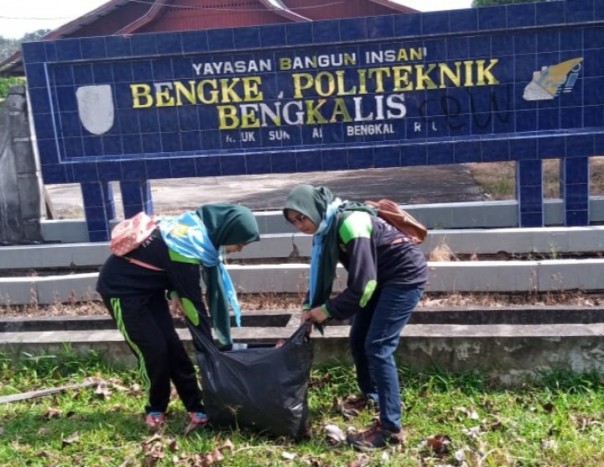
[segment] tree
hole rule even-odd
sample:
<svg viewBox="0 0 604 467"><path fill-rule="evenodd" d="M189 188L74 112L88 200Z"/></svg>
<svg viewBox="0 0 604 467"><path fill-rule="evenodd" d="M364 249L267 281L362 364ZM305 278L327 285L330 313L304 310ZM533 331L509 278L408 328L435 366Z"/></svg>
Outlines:
<svg viewBox="0 0 604 467"><path fill-rule="evenodd" d="M472 7L480 7L491 6L511 4L528 3L535 3L541 1L550 1L548 0L473 0Z"/></svg>

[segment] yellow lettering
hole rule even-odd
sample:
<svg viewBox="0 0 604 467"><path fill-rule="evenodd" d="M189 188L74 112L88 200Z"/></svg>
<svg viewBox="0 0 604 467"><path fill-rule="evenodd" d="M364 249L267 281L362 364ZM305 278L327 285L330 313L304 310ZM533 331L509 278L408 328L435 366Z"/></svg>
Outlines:
<svg viewBox="0 0 604 467"><path fill-rule="evenodd" d="M207 79L199 81L197 85L197 95L199 100L204 104L211 104L218 103L218 98L217 81L214 79ZM209 88L209 92L210 93L206 94L206 87Z"/></svg>
<svg viewBox="0 0 604 467"><path fill-rule="evenodd" d="M281 57L279 60L279 69L282 70L291 70L292 66L292 62L290 58L285 57Z"/></svg>
<svg viewBox="0 0 604 467"><path fill-rule="evenodd" d="M470 60L468 60L463 62L465 66L465 77L464 86L467 87L472 87L474 86L473 79L473 70L472 70L474 61Z"/></svg>
<svg viewBox="0 0 604 467"><path fill-rule="evenodd" d="M348 110L345 102L343 98L336 98L334 108L330 122L334 123L338 121L337 117L342 115L342 121L347 122L351 122L352 118Z"/></svg>
<svg viewBox="0 0 604 467"><path fill-rule="evenodd" d="M153 104L153 99L151 95L151 86L147 84L131 84L130 87L133 100L133 105L131 106L135 109L140 108L150 108Z"/></svg>
<svg viewBox="0 0 604 467"><path fill-rule="evenodd" d="M221 103L227 103L234 102L236 103L241 102L241 98L234 89L239 82L241 81L240 78L220 78L221 98Z"/></svg>
<svg viewBox="0 0 604 467"><path fill-rule="evenodd" d="M293 73L292 76L294 87L294 98L303 98L303 90L310 89L313 84L313 76L309 73Z"/></svg>
<svg viewBox="0 0 604 467"><path fill-rule="evenodd" d="M352 86L350 89L346 90L345 75L345 71L339 70L335 72L337 79L337 88L338 90L337 95L355 95L357 91L356 86Z"/></svg>
<svg viewBox="0 0 604 467"><path fill-rule="evenodd" d="M409 82L409 76L412 72L411 66L406 65L404 66L396 66L392 68L393 72L393 91L397 92L402 91L411 91L413 88L413 84Z"/></svg>
<svg viewBox="0 0 604 467"><path fill-rule="evenodd" d="M233 105L218 105L217 108L219 116L219 129L234 129L238 127L240 123L239 118L237 114L237 107Z"/></svg>
<svg viewBox="0 0 604 467"><path fill-rule="evenodd" d="M459 87L461 84L461 62L455 62L456 72L454 73L449 66L445 63L439 63L440 77L440 88L446 88L447 86L445 78L448 78L455 86Z"/></svg>
<svg viewBox="0 0 604 467"><path fill-rule="evenodd" d="M174 98L171 93L173 87L173 83L155 83L155 91L156 107L163 107L174 106L175 102Z"/></svg>
<svg viewBox="0 0 604 467"><path fill-rule="evenodd" d="M498 63L499 59L491 59L488 67L484 68L485 60L476 60L477 70L477 84L478 86L499 84L499 82L491 72L491 69ZM485 82L485 77L487 82L489 83Z"/></svg>
<svg viewBox="0 0 604 467"><path fill-rule="evenodd" d="M401 48L399 51L397 58L397 61L408 61L408 55L406 49Z"/></svg>
<svg viewBox="0 0 604 467"><path fill-rule="evenodd" d="M174 82L175 86L176 100L176 105L179 106L183 105L182 97L184 96L187 101L191 104L196 104L195 81L190 79L188 82L189 87L187 88L182 82L176 81Z"/></svg>
<svg viewBox="0 0 604 467"><path fill-rule="evenodd" d="M315 89L318 95L324 97L329 97L335 93L335 84L332 73L325 71L318 73L315 78Z"/></svg>
<svg viewBox="0 0 604 467"><path fill-rule="evenodd" d="M253 77L245 77L242 79L243 85L243 89L244 101L246 102L263 101L263 93L260 91L259 86L262 82L261 77L257 76Z"/></svg>
<svg viewBox="0 0 604 467"><path fill-rule="evenodd" d="M307 112L307 117L306 124L324 124L329 122L325 118L320 111L321 108L326 102L325 98L317 101L316 107L313 100L309 100L305 101L306 108Z"/></svg>
<svg viewBox="0 0 604 467"><path fill-rule="evenodd" d="M250 104L246 105L241 105L241 128L260 128L261 122L257 116L257 104Z"/></svg>
<svg viewBox="0 0 604 467"><path fill-rule="evenodd" d="M430 64L425 72L424 65L415 65L416 73L416 90L432 89L436 89L437 87L436 85L430 77L429 73L433 71L436 66L435 64Z"/></svg>
<svg viewBox="0 0 604 467"><path fill-rule="evenodd" d="M391 74L391 69L387 67L381 67L379 68L373 68L369 69L369 73L368 74L369 78L374 76L376 81L375 90L376 93L384 93L384 84L383 79L384 75L389 77Z"/></svg>

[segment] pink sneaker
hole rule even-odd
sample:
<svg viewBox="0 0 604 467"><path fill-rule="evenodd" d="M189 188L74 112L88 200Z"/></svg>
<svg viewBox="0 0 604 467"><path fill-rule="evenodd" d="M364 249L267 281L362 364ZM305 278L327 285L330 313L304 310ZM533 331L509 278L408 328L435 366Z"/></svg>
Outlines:
<svg viewBox="0 0 604 467"><path fill-rule="evenodd" d="M208 423L209 418L205 413L201 412L189 412L189 416L190 420L184 431L185 436L186 435L198 428L203 426Z"/></svg>
<svg viewBox="0 0 604 467"><path fill-rule="evenodd" d="M145 424L153 431L157 431L163 428L165 424L165 414L162 412L149 412L145 417Z"/></svg>

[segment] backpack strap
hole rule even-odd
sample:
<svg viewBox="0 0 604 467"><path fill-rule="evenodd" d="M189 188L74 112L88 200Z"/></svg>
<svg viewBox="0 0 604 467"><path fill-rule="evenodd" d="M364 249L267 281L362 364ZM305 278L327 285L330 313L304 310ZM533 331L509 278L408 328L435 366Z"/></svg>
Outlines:
<svg viewBox="0 0 604 467"><path fill-rule="evenodd" d="M124 259L131 263L145 268L148 269L156 271L164 271L164 269L162 269L149 263L129 257L123 256Z"/></svg>

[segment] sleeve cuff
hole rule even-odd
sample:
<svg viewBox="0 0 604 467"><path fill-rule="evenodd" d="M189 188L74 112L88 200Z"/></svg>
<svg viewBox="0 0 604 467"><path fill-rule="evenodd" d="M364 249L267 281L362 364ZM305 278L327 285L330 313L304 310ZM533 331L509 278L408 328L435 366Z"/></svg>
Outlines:
<svg viewBox="0 0 604 467"><path fill-rule="evenodd" d="M321 305L321 309L325 314L328 318L331 318L332 316L328 309L326 304L322 304L324 305Z"/></svg>

